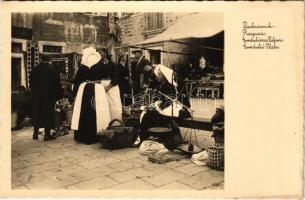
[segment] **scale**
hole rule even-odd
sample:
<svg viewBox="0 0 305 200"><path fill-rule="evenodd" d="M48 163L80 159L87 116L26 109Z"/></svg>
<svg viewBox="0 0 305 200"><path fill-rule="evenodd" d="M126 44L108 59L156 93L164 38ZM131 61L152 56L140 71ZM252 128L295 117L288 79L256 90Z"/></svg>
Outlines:
<svg viewBox="0 0 305 200"><path fill-rule="evenodd" d="M182 141L185 141L185 139L189 131L190 130L189 138L189 142L185 142L176 148L178 150L186 154L191 156L202 151L201 147L200 149L199 147L197 139L197 134L195 129L191 128L189 129L188 128L183 138L182 137ZM161 127L151 128L152 130L149 132L159 132L158 134L163 131L163 134L166 133L171 134L171 132L169 133L169 131L173 130L174 126L174 102L178 102L170 97L160 92L157 92L162 95L168 99L172 101L171 110L171 125L169 128L165 128L161 129ZM191 119L193 122L193 115L192 115L194 111L190 109L186 106L185 105L179 102L183 108L187 109L190 113L191 115ZM192 142L193 133L194 135L196 144L195 146ZM172 83L170 84L174 85L173 80L174 82L174 71L172 74ZM175 98L178 99L178 97Z"/></svg>

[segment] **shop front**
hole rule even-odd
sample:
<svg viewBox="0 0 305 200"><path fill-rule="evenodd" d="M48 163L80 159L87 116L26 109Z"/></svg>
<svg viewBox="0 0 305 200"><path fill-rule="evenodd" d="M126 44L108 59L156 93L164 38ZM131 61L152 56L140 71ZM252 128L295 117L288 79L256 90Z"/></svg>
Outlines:
<svg viewBox="0 0 305 200"><path fill-rule="evenodd" d="M201 91L206 92L203 97L223 97L224 69L224 39L223 16L218 13L213 14L209 13L192 13L194 14L187 15L178 20L177 22L162 33L156 36L144 41L130 46L130 48L139 48L143 50L146 57L150 60L152 64L162 64L173 69L176 73L177 79L181 80L181 89L186 89L188 95L201 95Z"/></svg>
<svg viewBox="0 0 305 200"><path fill-rule="evenodd" d="M27 63L27 45L31 42L32 38L32 30L30 29L18 27L12 27L12 31L11 50L11 88L12 92L16 92L19 88L23 87L27 87L28 78Z"/></svg>

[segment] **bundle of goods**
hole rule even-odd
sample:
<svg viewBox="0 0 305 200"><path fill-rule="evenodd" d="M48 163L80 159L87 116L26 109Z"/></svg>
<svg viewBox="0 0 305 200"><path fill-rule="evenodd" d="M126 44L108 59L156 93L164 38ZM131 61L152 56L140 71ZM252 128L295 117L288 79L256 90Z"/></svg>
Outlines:
<svg viewBox="0 0 305 200"><path fill-rule="evenodd" d="M136 139L138 134L137 129L136 129L132 127L126 127L122 121L117 119L113 119L109 124L106 130L102 130L102 131L97 133L98 136L100 140L100 142L103 148L108 149L119 149L124 148L131 147L134 142ZM119 123L117 124L119 125L114 125L115 122Z"/></svg>
<svg viewBox="0 0 305 200"><path fill-rule="evenodd" d="M66 98L60 98L55 104L55 133L57 136L61 136L69 134L70 124L71 124L72 112L72 105L68 99Z"/></svg>

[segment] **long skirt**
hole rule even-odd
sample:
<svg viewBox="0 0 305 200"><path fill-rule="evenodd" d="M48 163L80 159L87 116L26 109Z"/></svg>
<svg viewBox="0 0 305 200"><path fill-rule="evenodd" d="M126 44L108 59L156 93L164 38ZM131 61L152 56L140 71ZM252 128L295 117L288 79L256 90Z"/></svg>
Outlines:
<svg viewBox="0 0 305 200"><path fill-rule="evenodd" d="M101 83L97 83L85 82L80 85L76 98L72 118L71 127L74 131L74 139L79 142L87 144L92 144L98 142L97 136L97 132L104 130L108 127L109 122L113 119L122 119L122 110L121 105L120 94L118 86L113 86L107 93L104 88L111 81L101 81Z"/></svg>
<svg viewBox="0 0 305 200"><path fill-rule="evenodd" d="M171 117L163 115L162 115L158 112L154 110L148 110L150 111L146 111L142 112L140 122L140 137L141 141L146 140L150 135L147 130L150 128L157 127L168 127L171 123Z"/></svg>

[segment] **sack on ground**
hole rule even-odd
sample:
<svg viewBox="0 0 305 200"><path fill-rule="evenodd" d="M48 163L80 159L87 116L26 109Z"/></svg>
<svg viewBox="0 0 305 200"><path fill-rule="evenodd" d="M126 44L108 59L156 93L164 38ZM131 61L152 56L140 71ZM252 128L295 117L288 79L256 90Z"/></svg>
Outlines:
<svg viewBox="0 0 305 200"><path fill-rule="evenodd" d="M107 129L97 133L98 136L100 140L100 142L103 148L108 149L118 149L130 147L134 142L136 140L137 134L137 130L132 127L125 127L123 122L121 120L115 119L109 123ZM117 126L112 125L116 122L120 124Z"/></svg>
<svg viewBox="0 0 305 200"><path fill-rule="evenodd" d="M157 153L155 154L160 154L168 152L168 151L164 145L155 141L149 140L145 140L145 142L144 140L140 146L139 151L140 154L145 155L153 154Z"/></svg>

